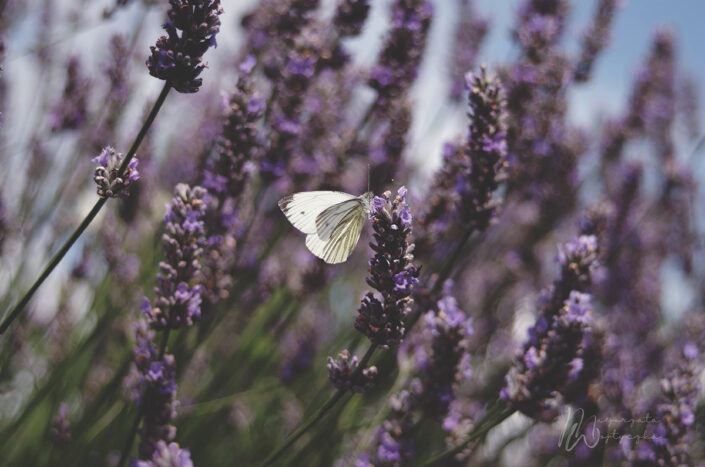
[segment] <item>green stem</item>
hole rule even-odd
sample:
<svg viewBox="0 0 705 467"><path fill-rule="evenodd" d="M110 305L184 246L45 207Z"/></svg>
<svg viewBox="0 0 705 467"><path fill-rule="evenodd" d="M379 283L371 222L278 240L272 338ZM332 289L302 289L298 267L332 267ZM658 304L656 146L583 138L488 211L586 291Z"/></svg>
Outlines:
<svg viewBox="0 0 705 467"><path fill-rule="evenodd" d="M429 466L437 464L461 452L472 442L477 439L485 436L490 430L498 425L515 412L515 409L510 408L502 401L497 400L485 415L461 444L455 447L438 454L421 465L425 466Z"/></svg>
<svg viewBox="0 0 705 467"><path fill-rule="evenodd" d="M291 434L280 447L275 450L270 456L263 461L262 466L270 465L289 447L295 442L309 429L325 415L329 410L333 408L340 399L346 394L347 390L343 389L339 389L327 402L308 420ZM360 361L358 366L351 375L350 380L354 381L367 364L376 349L376 344L371 344L364 356Z"/></svg>
<svg viewBox="0 0 705 467"><path fill-rule="evenodd" d="M83 233L100 211L108 198L100 198L73 233L51 260L30 288L8 314L6 319L0 325L0 336L3 335L12 322L16 319L31 299L36 291L55 268L73 245ZM123 175L155 118L166 98L171 87L170 82L166 82L158 98L123 161L118 171L118 178Z"/></svg>
<svg viewBox="0 0 705 467"><path fill-rule="evenodd" d="M141 416L141 410L140 413L135 419L131 428L128 440L121 453L121 456L117 465L118 467L122 467L124 466L135 439L142 417Z"/></svg>
<svg viewBox="0 0 705 467"><path fill-rule="evenodd" d="M275 460L279 458L282 453L295 442L311 427L325 415L330 409L334 407L337 403L347 391L344 389L339 389L326 402L323 406L319 408L317 412L307 421L293 432L280 447L275 450L270 456L265 459L261 465L264 466L271 465Z"/></svg>

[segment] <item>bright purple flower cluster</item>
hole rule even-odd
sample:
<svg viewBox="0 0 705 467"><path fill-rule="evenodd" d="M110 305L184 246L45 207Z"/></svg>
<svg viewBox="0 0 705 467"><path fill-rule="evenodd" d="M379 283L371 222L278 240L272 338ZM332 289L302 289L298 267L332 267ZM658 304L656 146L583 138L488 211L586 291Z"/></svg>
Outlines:
<svg viewBox="0 0 705 467"><path fill-rule="evenodd" d="M377 108L385 105L391 100L398 98L407 92L416 77L424 49L433 12L431 3L427 0L395 0L392 9L392 29L389 34L377 63L370 73L369 83L378 93L376 104Z"/></svg>
<svg viewBox="0 0 705 467"><path fill-rule="evenodd" d="M140 431L141 438L139 448L139 458L144 459L151 459L159 441L171 441L174 437L177 429L169 423L175 414L176 374L176 369L173 355L165 354L160 357L154 342L154 331L149 328L147 322L139 319L135 324L136 344L134 348L134 360L136 371L132 383L134 397L144 419Z"/></svg>
<svg viewBox="0 0 705 467"><path fill-rule="evenodd" d="M406 202L407 189L401 186L396 197L391 200L391 192L387 191L382 197L375 197L371 204L371 211L375 242L369 245L376 253L370 261L370 275L366 282L383 296L381 301L371 292L366 294L358 311L355 328L364 334L376 345L382 348L397 347L401 342L405 333L403 321L409 310L411 300L410 296L414 285L418 283L418 270L413 263L413 244L409 244L409 236L411 232L412 215Z"/></svg>
<svg viewBox="0 0 705 467"><path fill-rule="evenodd" d="M202 83L202 78L197 78L205 67L202 63L202 57L208 48L217 46L215 37L221 25L219 17L222 12L219 0L169 0L170 7L168 14L169 19L164 23L163 27L167 32L168 36L162 36L157 40L156 45L150 47L151 54L146 63L151 76L168 81L178 92L187 93L194 93L198 91Z"/></svg>
<svg viewBox="0 0 705 467"><path fill-rule="evenodd" d="M118 177L119 169L123 161L123 155L116 152L114 148L106 146L100 154L91 160L99 164L94 173L94 180L97 186L97 192L99 196L106 198L124 197L129 196L129 192L128 187L139 179L140 175L137 169L139 161L136 157L130 161L124 173Z"/></svg>
<svg viewBox="0 0 705 467"><path fill-rule="evenodd" d="M185 325L191 325L201 316L201 297L202 285L195 283L200 280L200 256L205 243L204 224L201 219L205 212L204 198L206 190L197 186L192 188L184 184L178 184L175 189L175 196L167 207L167 212L164 217L165 231L162 237L162 244L165 255L165 261L159 263L160 272L157 276L157 285L154 289L156 296L153 306L145 296L141 309L153 329L175 329Z"/></svg>
<svg viewBox="0 0 705 467"><path fill-rule="evenodd" d="M341 37L358 35L361 31L370 9L369 0L339 0L337 11L333 22L338 32Z"/></svg>
<svg viewBox="0 0 705 467"><path fill-rule="evenodd" d="M373 366L363 369L353 378L354 373L358 367L358 356L350 356L349 350L344 350L334 359L328 356L327 365L329 378L335 387L339 389L349 390L356 393L363 393L371 389L374 385L377 374L377 368Z"/></svg>
<svg viewBox="0 0 705 467"><path fill-rule="evenodd" d="M178 443L173 442L168 444L163 441L157 441L154 452L152 456L149 460L138 460L133 463L133 467L193 467L193 461L191 460L190 453L187 449L181 449Z"/></svg>
<svg viewBox="0 0 705 467"><path fill-rule="evenodd" d="M459 307L457 302L451 293L453 282L447 280L444 286L444 294L437 304L437 309L427 312L424 318L425 324L425 333L430 335L430 353L419 370L419 379L421 391L418 397L420 406L426 413L436 417L441 417L446 415L450 401L454 398L453 386L458 382L470 376L468 338L473 332L471 321Z"/></svg>

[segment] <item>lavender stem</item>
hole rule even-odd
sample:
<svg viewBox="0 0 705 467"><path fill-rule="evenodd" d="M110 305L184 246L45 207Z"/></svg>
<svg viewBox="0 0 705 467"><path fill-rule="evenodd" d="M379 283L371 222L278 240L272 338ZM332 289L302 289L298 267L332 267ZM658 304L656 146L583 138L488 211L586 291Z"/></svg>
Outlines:
<svg viewBox="0 0 705 467"><path fill-rule="evenodd" d="M36 291L55 268L78 239L83 233L100 211L108 198L100 198L70 237L62 246L29 289L7 315L7 316L0 326L0 336L2 336L9 326L21 313ZM118 177L124 173L155 118L167 96L171 86L168 81L164 86L152 109L129 150L118 171Z"/></svg>

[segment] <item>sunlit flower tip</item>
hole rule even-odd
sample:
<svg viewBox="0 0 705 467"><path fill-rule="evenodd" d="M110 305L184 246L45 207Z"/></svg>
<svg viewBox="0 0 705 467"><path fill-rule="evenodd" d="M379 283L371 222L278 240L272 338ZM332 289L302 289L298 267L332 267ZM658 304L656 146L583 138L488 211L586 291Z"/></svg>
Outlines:
<svg viewBox="0 0 705 467"><path fill-rule="evenodd" d="M381 197L375 196L372 201L371 206L371 214L373 215L377 213L381 213L385 208L386 204L386 199Z"/></svg>
<svg viewBox="0 0 705 467"><path fill-rule="evenodd" d="M191 459L189 450L185 449L181 449L178 443L173 442L168 444L164 441L160 440L155 445L154 454L150 460L135 460L132 465L135 467L193 467L193 463Z"/></svg>
<svg viewBox="0 0 705 467"><path fill-rule="evenodd" d="M349 390L356 393L362 393L371 389L374 385L374 381L377 375L377 368L373 366L364 369L357 374L353 380L353 376L359 364L357 356L350 357L350 352L346 349L341 352L335 359L329 356L327 366L329 374L329 378L337 389L342 389Z"/></svg>
<svg viewBox="0 0 705 467"><path fill-rule="evenodd" d="M94 173L94 180L97 186L97 192L99 196L106 198L124 197L129 195L128 187L140 178L137 168L139 162L137 158L133 158L128 165L124 173L119 177L119 169L123 162L123 155L116 152L114 148L107 145L99 155L92 159L91 161L99 164Z"/></svg>
<svg viewBox="0 0 705 467"><path fill-rule="evenodd" d="M218 46L215 37L220 27L220 21L219 16L222 12L219 0L169 0L171 7L168 13L169 19L162 26L167 32L167 36L160 36L155 45L150 47L151 54L146 63L151 76L168 81L178 92L187 93L193 93L198 91L202 83L202 78L197 78L206 66L202 62L202 57L208 48Z"/></svg>

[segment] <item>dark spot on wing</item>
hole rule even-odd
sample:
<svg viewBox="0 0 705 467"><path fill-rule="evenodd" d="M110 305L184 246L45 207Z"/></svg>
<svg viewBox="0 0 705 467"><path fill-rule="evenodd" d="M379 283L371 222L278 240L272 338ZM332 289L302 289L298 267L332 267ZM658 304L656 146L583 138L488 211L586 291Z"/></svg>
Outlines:
<svg viewBox="0 0 705 467"><path fill-rule="evenodd" d="M300 213L301 215L305 215L305 211L301 211Z"/></svg>

